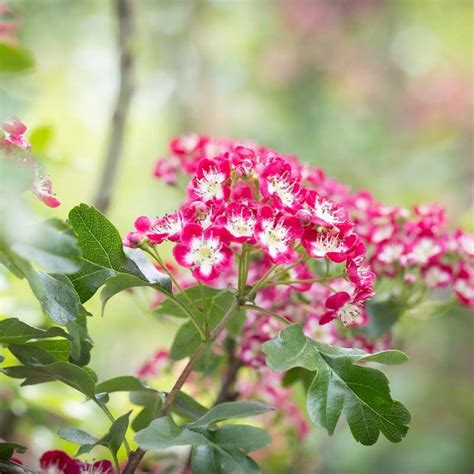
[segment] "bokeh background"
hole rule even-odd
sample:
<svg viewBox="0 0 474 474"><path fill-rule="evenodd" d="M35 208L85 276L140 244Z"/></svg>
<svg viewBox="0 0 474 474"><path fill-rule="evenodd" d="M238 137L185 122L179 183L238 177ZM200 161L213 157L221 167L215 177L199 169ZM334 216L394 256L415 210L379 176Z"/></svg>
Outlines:
<svg viewBox="0 0 474 474"><path fill-rule="evenodd" d="M473 42L474 4L467 0L138 0L134 4L137 26L132 48L136 66L135 87L125 131L122 159L109 216L123 234L138 215L157 215L174 210L182 194L151 178L155 158L166 155L168 138L188 131L255 140L286 153L294 153L352 187L369 189L380 201L407 206L422 202L437 202L447 207L452 225L473 231ZM52 211L32 202L44 216L65 218L73 204L91 202L99 184L119 82L116 13L113 0L18 0L8 2L18 13L22 23L15 35L19 46L31 54L35 65L23 71L0 71L0 117L16 113L28 126L34 151L49 173L62 206ZM382 440L370 448L355 444L343 423L332 439L319 429L289 452L275 452L264 466L264 473L362 473L409 474L468 473L474 472L473 314L455 311L443 316L402 320L395 342L412 357L408 364L390 371L394 394L408 406L414 418L407 438L397 446ZM55 436L59 427L72 424L99 434L108 422L71 390L54 383L18 390L18 384L2 377L0 381L0 435L30 446L31 460L54 446L74 453L74 447ZM174 327L156 324L147 308L148 294L140 293L133 298L125 294L112 299L104 318L94 317L89 328L96 343L92 365L102 379L133 372L158 347L170 345ZM43 318L26 285L1 275L0 314L41 324ZM119 393L114 399L119 411L128 403ZM100 315L97 296L88 307Z"/></svg>

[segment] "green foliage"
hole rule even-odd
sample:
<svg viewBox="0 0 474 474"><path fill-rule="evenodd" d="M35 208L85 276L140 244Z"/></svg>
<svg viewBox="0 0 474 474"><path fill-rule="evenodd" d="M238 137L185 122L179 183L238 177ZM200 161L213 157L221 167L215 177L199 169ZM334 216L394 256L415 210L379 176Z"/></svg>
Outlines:
<svg viewBox="0 0 474 474"><path fill-rule="evenodd" d="M408 358L399 351L386 351L369 355L358 349L343 349L315 342L305 336L299 325L291 325L279 333L277 337L265 344L263 349L267 356L267 363L273 370L286 371L295 367L301 367L315 373L307 394L307 407L311 420L332 434L343 411L355 439L365 445L373 445L377 440L381 431L390 442L399 442L407 433L410 414L401 403L391 398L388 380L380 370L359 366L355 363L374 362L389 364L404 363Z"/></svg>
<svg viewBox="0 0 474 474"><path fill-rule="evenodd" d="M64 326L76 319L81 309L81 304L79 297L67 278L63 275L52 275L38 271L29 266L22 264L21 268L27 278L33 293L38 300L44 313L50 317L56 324Z"/></svg>
<svg viewBox="0 0 474 474"><path fill-rule="evenodd" d="M233 402L228 402L219 404L213 407L204 415L187 426L195 428L200 427L207 427L212 424L217 423L221 421L238 418L242 418L254 416L273 410L273 407L260 402L248 401L237 401Z"/></svg>
<svg viewBox="0 0 474 474"><path fill-rule="evenodd" d="M10 318L0 321L0 344L19 344L24 343L33 339L43 339L59 337L69 338L68 334L61 328L57 327L52 327L45 330L33 327L23 322L16 318Z"/></svg>
<svg viewBox="0 0 474 474"><path fill-rule="evenodd" d="M362 334L372 341L383 336L392 329L393 325L399 320L403 310L403 309L398 301L391 299L379 301L376 300L371 301L367 304L368 316L369 314L368 323L362 327L357 329L356 331Z"/></svg>
<svg viewBox="0 0 474 474"><path fill-rule="evenodd" d="M133 404L144 407L132 421L131 426L134 431L137 432L147 427L156 416L163 403L162 397L158 392L150 391L142 391L138 392L130 392L130 400Z"/></svg>
<svg viewBox="0 0 474 474"><path fill-rule="evenodd" d="M177 294L172 298L167 298L156 311L159 314L182 318L187 316L183 309L176 303L176 299L192 312L196 320L202 327L206 320L210 330L214 329L232 303L234 297L233 293L227 290L219 290L205 286L194 286ZM175 360L180 360L191 355L199 346L201 342L201 338L195 326L191 321L187 321L181 326L177 332L171 348L171 357ZM238 331L238 325L233 325L228 327ZM189 300L193 301L194 305L190 305ZM237 314L235 319L242 315Z"/></svg>
<svg viewBox="0 0 474 474"><path fill-rule="evenodd" d="M58 380L72 387L90 398L95 397L95 374L89 369L87 370L70 363L61 361L50 363L51 357L44 355L49 353L39 348L35 348L31 347L27 349L23 348L16 348L15 356L26 365L21 366L3 367L0 371L13 378L23 379L22 386L30 385Z"/></svg>
<svg viewBox="0 0 474 474"><path fill-rule="evenodd" d="M142 381L135 377L126 375L127 376L122 376L116 377L100 383L96 387L96 393L106 393L123 392L144 391L153 390L148 387L146 387Z"/></svg>
<svg viewBox="0 0 474 474"><path fill-rule="evenodd" d="M26 448L18 444L14 443L4 442L0 442L0 460L8 460L16 453L24 453L26 450Z"/></svg>
<svg viewBox="0 0 474 474"><path fill-rule="evenodd" d="M4 43L0 43L0 72L17 73L26 71L30 69L34 66L34 62L33 58L29 52L22 48Z"/></svg>
<svg viewBox="0 0 474 474"><path fill-rule="evenodd" d="M115 458L120 447L124 441L126 432L128 428L130 412L128 412L115 420L106 434L99 439L84 431L74 428L66 428L59 430L58 435L62 438L73 443L81 445L77 455L88 453L96 446L104 446L108 448Z"/></svg>
<svg viewBox="0 0 474 474"><path fill-rule="evenodd" d="M136 434L135 439L142 449L164 449L175 446L191 445L193 449L192 462L193 472L212 472L221 473L232 472L239 473L260 472L259 468L255 462L248 457L246 453L266 446L270 441L269 435L262 429L245 425L228 425L218 428L215 423L229 419L252 416L266 412L273 409L267 405L256 402L229 402L213 407L203 416L194 422L179 427L169 415L153 421L149 426Z"/></svg>
<svg viewBox="0 0 474 474"><path fill-rule="evenodd" d="M66 274L76 272L80 267L80 263L81 251L74 236L69 233L69 228L61 221L57 219L52 219L47 221L38 223L22 229L22 231L12 243L11 250L17 255L38 265L44 270L48 272L56 272Z"/></svg>
<svg viewBox="0 0 474 474"><path fill-rule="evenodd" d="M169 278L158 271L140 250L124 249L119 232L108 219L95 208L82 203L69 212L69 220L77 236L83 255L82 259L83 265L79 271L69 277L79 295L82 303L91 298L100 287L105 284L101 297L104 309L105 305L110 298L119 292L136 286L148 286L167 294L171 294L171 283Z"/></svg>

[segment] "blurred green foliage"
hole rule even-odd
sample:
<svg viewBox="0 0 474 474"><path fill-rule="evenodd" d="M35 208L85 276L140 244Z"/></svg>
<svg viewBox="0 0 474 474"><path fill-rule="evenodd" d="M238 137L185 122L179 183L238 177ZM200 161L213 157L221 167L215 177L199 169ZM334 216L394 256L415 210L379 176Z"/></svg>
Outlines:
<svg viewBox="0 0 474 474"><path fill-rule="evenodd" d="M343 0L336 2L328 0L140 0L135 2L139 30L136 43L137 83L125 137L125 144L116 196L110 211L110 218L124 234L139 214L157 215L174 210L182 191L165 187L150 177L154 159L165 153L169 137L188 131L253 139L321 166L329 174L355 188L367 188L380 200L408 206L418 202L436 201L446 206L453 224L473 230L472 197L472 120L473 4L466 0ZM51 212L32 202L45 215L65 218L69 209L81 201L90 202L97 184L118 84L115 17L110 1L20 0L14 3L24 23L17 34L20 46L34 57L34 68L27 52L12 63L23 73L0 66L0 117L15 113L29 126L33 149L47 169L63 206ZM472 451L474 421L472 363L473 317L455 310L441 318L405 319L396 332L395 343L411 356L410 363L390 373L395 396L405 401L414 417L408 437L398 446L383 441L369 449L353 442L347 428L338 430L333 439L317 429L305 443L294 442L292 451L277 449L281 440L275 439L264 472L427 474L473 472L474 463ZM92 406L81 403L81 397L54 384L27 388L19 393L17 385L2 378L0 384L0 435L30 446L31 460L51 447L73 451L74 446L56 436L59 427L74 425L98 435L108 426ZM176 327L170 322L155 322L147 309L150 293L145 289L131 295L118 295L109 305L104 318L95 316L89 330L96 343L92 365L102 379L133 372L156 347L169 345ZM11 282L2 275L0 313L40 324L43 319L25 283ZM126 394L116 394L113 401L121 408L129 406ZM97 296L91 306L97 316L101 308Z"/></svg>

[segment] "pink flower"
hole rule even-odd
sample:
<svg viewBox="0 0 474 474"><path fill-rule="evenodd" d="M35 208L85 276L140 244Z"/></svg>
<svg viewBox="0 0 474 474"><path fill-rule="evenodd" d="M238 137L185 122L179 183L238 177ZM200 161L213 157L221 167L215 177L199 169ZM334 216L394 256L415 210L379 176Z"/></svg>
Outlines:
<svg viewBox="0 0 474 474"><path fill-rule="evenodd" d="M161 370L169 360L169 351L165 350L157 350L149 360L140 366L136 373L138 377L143 378L150 377L154 377L158 376Z"/></svg>
<svg viewBox="0 0 474 474"><path fill-rule="evenodd" d="M425 283L428 288L441 288L449 286L452 282L453 278L453 273L451 267L447 265L439 263L435 263L422 268L422 273Z"/></svg>
<svg viewBox="0 0 474 474"><path fill-rule="evenodd" d="M183 213L179 212L175 212L165 216L162 218L158 218L150 222L150 226L147 232L147 236L153 244L161 243L165 240L176 242L179 238L185 224L185 219Z"/></svg>
<svg viewBox="0 0 474 474"><path fill-rule="evenodd" d="M223 215L217 221L224 226L231 236L232 241L239 243L246 242L254 242L254 234L257 221L256 212L248 206L235 202L233 202L227 206Z"/></svg>
<svg viewBox="0 0 474 474"><path fill-rule="evenodd" d="M204 159L199 162L196 177L190 182L189 193L191 199L199 199L204 202L211 201L220 201L225 200L229 197L230 191L229 181L230 173L230 163L226 160L221 161Z"/></svg>
<svg viewBox="0 0 474 474"><path fill-rule="evenodd" d="M98 461L92 464L84 463L70 457L65 453L61 451L48 451L43 454L40 459L40 464L41 470L39 474L114 474L115 472L110 462L106 460Z"/></svg>
<svg viewBox="0 0 474 474"><path fill-rule="evenodd" d="M178 171L180 170L181 161L176 157L173 156L168 158L164 159L157 160L153 172L153 176L162 180L165 184L170 185L176 185Z"/></svg>
<svg viewBox="0 0 474 474"><path fill-rule="evenodd" d="M6 134L5 138L0 142L0 145L7 146L15 146L24 150L28 152L31 148L29 141L23 136L26 132L27 128L16 116L12 116L8 121L3 123L0 127L3 129Z"/></svg>
<svg viewBox="0 0 474 474"><path fill-rule="evenodd" d="M356 249L354 248L358 242L358 237L354 234L346 236L339 232L335 233L324 230L320 231L311 228L305 230L302 240L303 245L309 255L314 258L327 258L336 263L340 263L346 260L351 255L351 251L355 250L358 255L364 252L363 246Z"/></svg>
<svg viewBox="0 0 474 474"><path fill-rule="evenodd" d="M292 169L288 162L280 158L274 160L266 166L260 176L260 187L262 194L265 198L272 198L277 206L281 208L295 210L301 208L305 195L305 191L291 175Z"/></svg>
<svg viewBox="0 0 474 474"><path fill-rule="evenodd" d="M306 200L307 206L296 214L297 216L303 220L309 221L316 225L320 225L329 229L338 229L343 232L348 231L352 226L349 221L347 211L342 207L322 197L315 191L308 191L306 195Z"/></svg>
<svg viewBox="0 0 474 474"><path fill-rule="evenodd" d="M183 155L190 154L194 152L201 146L206 142L205 137L201 137L195 133L191 133L186 135L172 139L170 143L170 148L173 153L177 155Z"/></svg>
<svg viewBox="0 0 474 474"><path fill-rule="evenodd" d="M361 314L361 306L359 301L346 292L338 292L327 298L325 305L328 310L320 319L320 325L325 324L338 317L341 319L342 323L346 326L354 323Z"/></svg>
<svg viewBox="0 0 474 474"><path fill-rule="evenodd" d="M183 228L179 244L174 247L173 252L175 258L178 263L184 267L191 269L194 276L199 280L207 282L211 281L217 278L220 272L230 267L232 260L232 251L228 248L229 238L228 233L221 227L210 227L204 230L202 226L198 224L190 223Z"/></svg>
<svg viewBox="0 0 474 474"><path fill-rule="evenodd" d="M285 217L280 215L274 216L272 209L268 206L264 206L260 212L259 221L256 228L256 237L258 242L273 262L278 264L287 263L291 263L297 259L298 255L293 248L294 241L301 236L303 231L297 218L291 217Z"/></svg>
<svg viewBox="0 0 474 474"><path fill-rule="evenodd" d="M467 265L462 265L460 270L454 282L454 290L459 300L464 304L468 306L474 306L474 268Z"/></svg>

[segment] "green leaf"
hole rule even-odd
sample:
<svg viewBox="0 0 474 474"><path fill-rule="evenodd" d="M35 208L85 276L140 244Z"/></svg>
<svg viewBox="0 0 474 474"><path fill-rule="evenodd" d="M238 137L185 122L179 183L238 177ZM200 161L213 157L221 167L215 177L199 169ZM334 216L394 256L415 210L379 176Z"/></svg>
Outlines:
<svg viewBox="0 0 474 474"><path fill-rule="evenodd" d="M99 439L81 430L74 428L66 428L59 430L58 434L61 438L82 446L81 447L77 455L87 453L95 446L100 445L108 447L115 456L120 448L125 438L126 432L128 428L129 418L131 412L129 412L116 419L112 424L106 435Z"/></svg>
<svg viewBox="0 0 474 474"><path fill-rule="evenodd" d="M11 246L12 251L21 257L34 263L39 265L44 270L48 272L54 272L66 274L75 272L79 270L81 265L80 259L81 255L81 251L74 236L67 232L67 227L59 220L54 219L48 221L22 227L18 237Z"/></svg>
<svg viewBox="0 0 474 474"><path fill-rule="evenodd" d="M108 393L119 392L145 391L154 390L146 386L145 386L143 382L137 378L133 376L119 376L100 383L96 387L96 393L100 393L104 392Z"/></svg>
<svg viewBox="0 0 474 474"><path fill-rule="evenodd" d="M104 437L99 440L97 444L103 445L108 447L113 454L116 455L125 438L129 423L131 411L123 415L118 418L113 422L109 431Z"/></svg>
<svg viewBox="0 0 474 474"><path fill-rule="evenodd" d="M71 361L80 366L86 366L90 361L90 352L93 346L93 342L87 330L87 316L89 313L81 306L81 311L75 320L67 324L66 327L72 339L71 354Z"/></svg>
<svg viewBox="0 0 474 474"><path fill-rule="evenodd" d="M148 427L138 432L134 438L138 445L143 449L163 449L175 446L197 445L208 444L209 442L207 438L201 434L185 427L178 427L170 416L165 416L152 421Z"/></svg>
<svg viewBox="0 0 474 474"><path fill-rule="evenodd" d="M15 443L4 442L0 442L0 460L9 460L14 454L15 453L23 453L26 451L26 447L23 446Z"/></svg>
<svg viewBox="0 0 474 474"><path fill-rule="evenodd" d="M38 341L28 342L26 346L39 348L48 352L57 361L68 362L71 350L71 342L68 340L42 340Z"/></svg>
<svg viewBox="0 0 474 474"><path fill-rule="evenodd" d="M50 364L55 362L55 357L45 350L37 347L24 345L11 344L8 348L13 355L22 363L25 365L34 365L32 366Z"/></svg>
<svg viewBox="0 0 474 474"><path fill-rule="evenodd" d="M168 294L171 294L171 282L169 277L158 271L140 249L124 249L119 232L106 217L93 207L82 204L72 209L69 214L69 219L78 237L79 243L83 253L83 265L79 271L69 277L83 303L92 297L102 285L106 285L101 293L102 311L110 298L121 291L134 287L148 286Z"/></svg>
<svg viewBox="0 0 474 474"><path fill-rule="evenodd" d="M156 416L162 405L162 398L158 392L150 391L142 391L138 392L130 392L130 401L135 404L144 407L131 423L132 429L137 432L147 427Z"/></svg>
<svg viewBox="0 0 474 474"><path fill-rule="evenodd" d="M228 451L218 446L214 447L206 445L201 445L193 447L192 454L192 470L193 474L225 474L229 473L236 474L259 474L261 471L256 462L238 450Z"/></svg>
<svg viewBox="0 0 474 474"><path fill-rule="evenodd" d="M33 385L43 383L55 381L56 379L54 376L45 372L40 368L36 367L24 366L12 366L8 367L0 368L0 372L12 378L19 379L24 379L21 386Z"/></svg>
<svg viewBox="0 0 474 474"><path fill-rule="evenodd" d="M211 312L214 298L221 293L225 294L229 293L232 297L232 293L205 286L201 287L198 285L185 289L185 290L174 295L174 298L180 301L185 306L189 307L189 300L193 301L200 309L206 309ZM155 310L156 314L176 317L181 318L187 318L188 316L174 300L173 298L168 298L161 303L159 307ZM194 310L191 306L189 309ZM227 307L231 304L229 303Z"/></svg>
<svg viewBox="0 0 474 474"><path fill-rule="evenodd" d="M264 344L263 349L267 356L267 362L272 369L281 371L300 366L316 373L307 395L307 406L309 415L313 422L327 429L332 434L343 411L355 439L365 445L375 444L381 431L390 442L399 442L407 434L410 417L409 413L401 403L391 398L388 381L384 374L376 369L354 365L355 362L403 363L407 357L399 351L386 351L369 355L357 349L343 349L315 342L305 337L300 326L292 325L285 329L274 339Z"/></svg>
<svg viewBox="0 0 474 474"><path fill-rule="evenodd" d="M83 445L95 445L98 441L98 439L86 432L75 428L70 427L68 428L63 428L58 431L58 436L66 440L76 444Z"/></svg>
<svg viewBox="0 0 474 474"><path fill-rule="evenodd" d="M358 359L358 362L376 362L387 365L396 365L404 363L408 361L408 356L404 353L398 350L387 350L376 353L367 355Z"/></svg>
<svg viewBox="0 0 474 474"><path fill-rule="evenodd" d="M195 286L175 295L175 298L180 300L195 316L197 320L202 326L204 322L203 314L198 312L190 305L188 300L182 293L186 293L189 298L197 298L193 300L198 307L205 309L207 316L210 330L215 328L229 307L232 303L234 296L230 291L224 290L217 290L213 288ZM192 321L187 321L178 330L172 345L170 354L172 359L176 360L180 360L193 354L201 342L201 338ZM183 317L185 313L176 305L172 298L169 298L161 304L159 309L157 310L158 314L165 314L178 317ZM238 325L233 328L238 328Z"/></svg>
<svg viewBox="0 0 474 474"><path fill-rule="evenodd" d="M110 269L102 267L93 263L87 261L83 261L83 265L77 273L68 276L73 285L80 297L81 302L84 303L90 299L95 293L105 282L109 278L115 275L114 271Z"/></svg>
<svg viewBox="0 0 474 474"><path fill-rule="evenodd" d="M17 46L13 46L5 43L0 43L0 72L5 73L3 72L15 73L22 72L32 68L34 65L34 60L30 53L26 50Z"/></svg>
<svg viewBox="0 0 474 474"><path fill-rule="evenodd" d="M188 321L181 325L176 334L171 347L170 356L173 360L181 360L193 354L201 344L201 338L192 321Z"/></svg>
<svg viewBox="0 0 474 474"><path fill-rule="evenodd" d="M93 371L82 368L67 362L54 362L45 365L25 366L17 366L2 368L0 371L13 378L25 379L22 386L48 382L58 380L68 385L86 395L87 397L92 398L95 396L95 379Z"/></svg>
<svg viewBox="0 0 474 474"><path fill-rule="evenodd" d="M362 334L370 340L374 340L380 338L386 334L399 319L402 313L402 308L399 302L391 299L381 301L369 301L367 308L369 318L367 324L360 328L357 328L355 331Z"/></svg>
<svg viewBox="0 0 474 474"><path fill-rule="evenodd" d="M275 338L263 345L263 350L267 357L267 365L272 369L276 371L286 371L295 367L302 367L312 371L317 370L317 364L316 351L314 347L304 335L299 325L294 324L289 326L278 334Z"/></svg>
<svg viewBox="0 0 474 474"><path fill-rule="evenodd" d="M46 330L39 329L31 326L23 322L16 318L11 318L0 321L0 344L21 344L33 339L43 339L57 337L69 338L68 334L61 328L57 327L52 327Z"/></svg>
<svg viewBox="0 0 474 474"><path fill-rule="evenodd" d="M147 428L138 432L134 439L142 449L159 450L175 446L184 446L189 445L193 446L193 472L204 473L235 473L244 474L261 472L257 464L242 452L235 444L233 448L228 448L231 437L230 430L221 436L224 446L219 446L214 440L219 437L218 433L221 429L216 432L205 431L201 433L193 430L190 425L178 426L171 417L167 416L153 421ZM235 441L241 441L240 445L246 443L238 437Z"/></svg>
<svg viewBox="0 0 474 474"><path fill-rule="evenodd" d="M65 276L61 275L52 275L38 271L27 265L23 265L22 270L26 276L33 292L40 304L44 313L52 319L57 324L63 326L75 319L79 313L80 309L80 301L78 295Z"/></svg>
<svg viewBox="0 0 474 474"><path fill-rule="evenodd" d="M178 394L172 407L172 411L184 418L188 418L192 420L195 420L201 417L207 413L207 408L202 405L198 402L185 393L181 391Z"/></svg>
<svg viewBox="0 0 474 474"><path fill-rule="evenodd" d="M252 401L236 401L234 402L228 402L222 403L211 408L205 415L188 425L190 427L206 427L214 423L225 420L237 418L241 418L258 415L275 409L274 408L264 403Z"/></svg>
<svg viewBox="0 0 474 474"><path fill-rule="evenodd" d="M69 213L69 220L77 235L84 259L102 267L114 270L119 271L126 258L122 245L122 241L118 231L103 214L93 207L85 204L80 204L72 209Z"/></svg>
<svg viewBox="0 0 474 474"><path fill-rule="evenodd" d="M270 444L271 438L265 430L255 427L247 425L229 424L222 427L215 431L212 440L221 447L229 449L240 449L247 453L255 451L263 448Z"/></svg>
<svg viewBox="0 0 474 474"><path fill-rule="evenodd" d="M53 376L57 379L81 392L90 398L93 398L95 394L95 381L90 372L82 368L72 364L64 362L55 362L55 363L41 367L45 372Z"/></svg>

